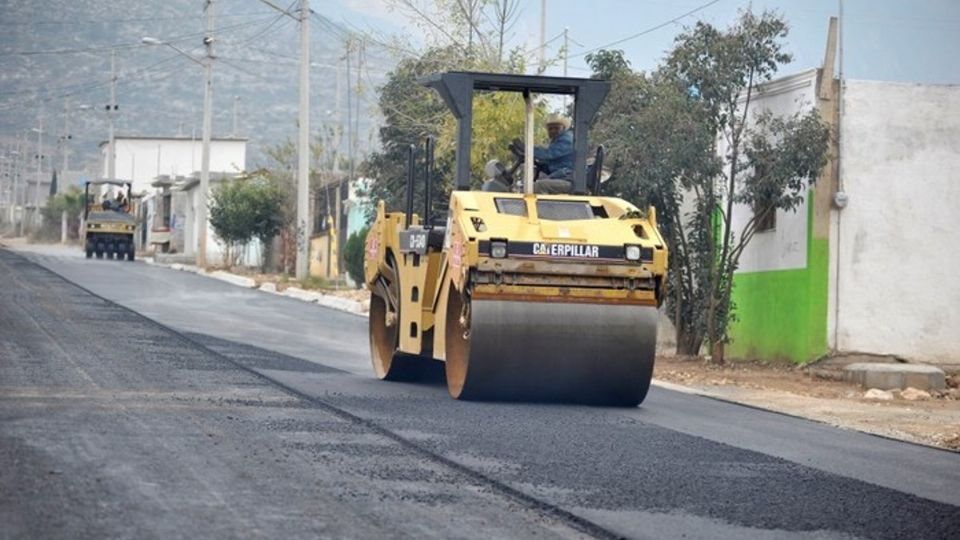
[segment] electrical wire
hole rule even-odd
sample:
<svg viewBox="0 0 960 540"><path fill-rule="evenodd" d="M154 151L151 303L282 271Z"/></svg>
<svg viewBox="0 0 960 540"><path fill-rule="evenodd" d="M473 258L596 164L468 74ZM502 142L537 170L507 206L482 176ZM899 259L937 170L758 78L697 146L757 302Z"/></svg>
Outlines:
<svg viewBox="0 0 960 540"><path fill-rule="evenodd" d="M234 42L226 41L225 43L229 45L243 45L267 33L278 22L285 17L297 0L293 0L287 8L286 12L276 15L274 19L265 27L259 31L249 36L238 42ZM289 19L285 19L283 24L274 31L279 31L292 21Z"/></svg>
<svg viewBox="0 0 960 540"><path fill-rule="evenodd" d="M0 97L7 97L34 94L20 103L26 104L38 102L45 103L57 99L85 93L109 85L109 81L105 82L86 82L68 85L53 89L52 92L66 92L54 96L50 96L51 89L45 89L45 95L42 96L32 89L5 93L0 93ZM139 73L145 75L158 66L178 58L180 54L176 54L149 66L134 71L129 74L121 74L117 78L138 78ZM271 12L267 12L272 21L263 29L244 39L241 43L246 43L264 34L284 16L276 16ZM260 18L256 20L217 29L218 34L228 30L234 30L248 27L263 22L265 18ZM173 43L201 35L205 35L206 31L175 36L166 42ZM102 49L108 51L129 47L123 46L115 46ZM0 105L0 109L11 109L15 104ZM245 71L240 66L230 65L235 69ZM290 4L291 8L296 0ZM246 72L251 75L258 76L252 73ZM142 43L134 46L142 46Z"/></svg>
<svg viewBox="0 0 960 540"><path fill-rule="evenodd" d="M367 42L395 52L407 57L418 57L419 53L414 50L380 41L357 27L351 23L347 21L346 24L354 28L354 31L344 27L334 21L311 10L311 14L342 40L359 36Z"/></svg>
<svg viewBox="0 0 960 540"><path fill-rule="evenodd" d="M97 24L114 26L115 25L134 22L148 22L177 20L194 19L196 15L180 15L182 16L160 17L150 17L119 19L100 19L78 20L53 20L27 21L0 21L0 26L31 26L54 25L68 25L72 26L84 24ZM272 12L266 11L259 12L237 13L218 15L218 18L232 18L262 15L272 15Z"/></svg>
<svg viewBox="0 0 960 540"><path fill-rule="evenodd" d="M677 22L684 18L713 5L721 0L712 0L681 15L657 25L637 33L609 43L570 55L567 58L573 58L587 55L593 52L611 47L650 33Z"/></svg>
<svg viewBox="0 0 960 540"><path fill-rule="evenodd" d="M143 43L139 41L134 43L116 44L107 46L66 49L56 49L33 51L0 51L0 57L9 56L33 56L38 55L61 54L94 53L143 47ZM171 43L177 43L194 37L206 35L206 31L201 31L172 37L164 41ZM230 26L222 27L215 30L220 32L242 28L264 22L266 18ZM270 14L271 19L274 14Z"/></svg>

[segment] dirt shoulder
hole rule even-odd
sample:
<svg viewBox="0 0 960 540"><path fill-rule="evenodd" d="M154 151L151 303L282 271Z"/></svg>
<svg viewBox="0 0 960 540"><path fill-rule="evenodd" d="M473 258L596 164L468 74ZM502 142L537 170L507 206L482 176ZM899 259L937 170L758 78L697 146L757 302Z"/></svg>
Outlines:
<svg viewBox="0 0 960 540"><path fill-rule="evenodd" d="M909 393L892 392L892 400L867 399L866 390L854 384L814 376L816 370L783 363L766 363L743 361L731 362L724 366L717 366L699 358L668 356L658 356L654 377L668 386L675 385L706 395L823 422L835 426L952 450L960 452L960 389L960 375L948 376L948 392L932 392L930 398L912 399Z"/></svg>

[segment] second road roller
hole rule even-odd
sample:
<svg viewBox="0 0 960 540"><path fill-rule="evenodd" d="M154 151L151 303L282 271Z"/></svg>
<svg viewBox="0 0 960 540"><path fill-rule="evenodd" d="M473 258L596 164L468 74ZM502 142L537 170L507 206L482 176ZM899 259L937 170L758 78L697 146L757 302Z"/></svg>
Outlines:
<svg viewBox="0 0 960 540"><path fill-rule="evenodd" d="M404 211L387 212L382 200L365 243L364 280L372 293L369 318L371 356L376 377L387 380L407 379L428 360L443 361L449 394L456 399L487 400L555 401L635 407L648 393L654 365L658 307L665 295L668 250L657 226L655 208L640 209L625 200L601 195L603 146L589 153L588 127L609 90L609 82L589 79L447 71L427 77L420 82L438 92L458 122L454 186L446 216L431 216L434 142L428 138L423 152L424 211L422 216L413 211L415 146L410 146ZM516 159L511 168L491 160L486 167L487 181L481 189L471 190L470 159L473 99L476 92L518 92L525 100L525 138L510 145ZM573 97L573 163L569 178L547 178L534 150L535 100L547 94Z"/></svg>

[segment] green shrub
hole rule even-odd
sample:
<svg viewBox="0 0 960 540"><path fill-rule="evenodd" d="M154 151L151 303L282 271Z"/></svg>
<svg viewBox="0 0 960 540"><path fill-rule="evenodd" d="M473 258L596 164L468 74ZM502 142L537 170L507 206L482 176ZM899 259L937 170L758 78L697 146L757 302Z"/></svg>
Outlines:
<svg viewBox="0 0 960 540"><path fill-rule="evenodd" d="M365 245L366 237L369 231L369 226L364 228L350 235L344 248L344 258L348 273L352 280L360 287L364 281L364 272L363 268L365 251Z"/></svg>
<svg viewBox="0 0 960 540"><path fill-rule="evenodd" d="M283 212L284 198L282 187L275 181L261 175L254 175L224 182L212 190L209 206L210 223L216 234L227 246L228 254L236 251L254 238L259 239L264 246L264 254L268 244L284 227L284 216Z"/></svg>

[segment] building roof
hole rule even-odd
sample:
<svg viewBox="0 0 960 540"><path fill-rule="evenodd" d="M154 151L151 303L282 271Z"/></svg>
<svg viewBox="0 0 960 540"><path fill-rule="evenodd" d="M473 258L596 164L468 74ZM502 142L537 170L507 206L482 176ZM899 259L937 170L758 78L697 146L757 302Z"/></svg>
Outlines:
<svg viewBox="0 0 960 540"><path fill-rule="evenodd" d="M195 171L192 175L186 176L178 176L175 183L172 187L181 191L188 191L200 184L200 173ZM211 183L220 182L226 180L230 180L238 177L242 173L224 172L217 172L211 171L209 174L209 179Z"/></svg>
<svg viewBox="0 0 960 540"><path fill-rule="evenodd" d="M187 141L202 142L203 139L189 136L115 136L114 140L143 140L166 141ZM210 142L247 142L250 140L246 137L212 137ZM98 146L102 147L110 142L105 140L100 142Z"/></svg>

